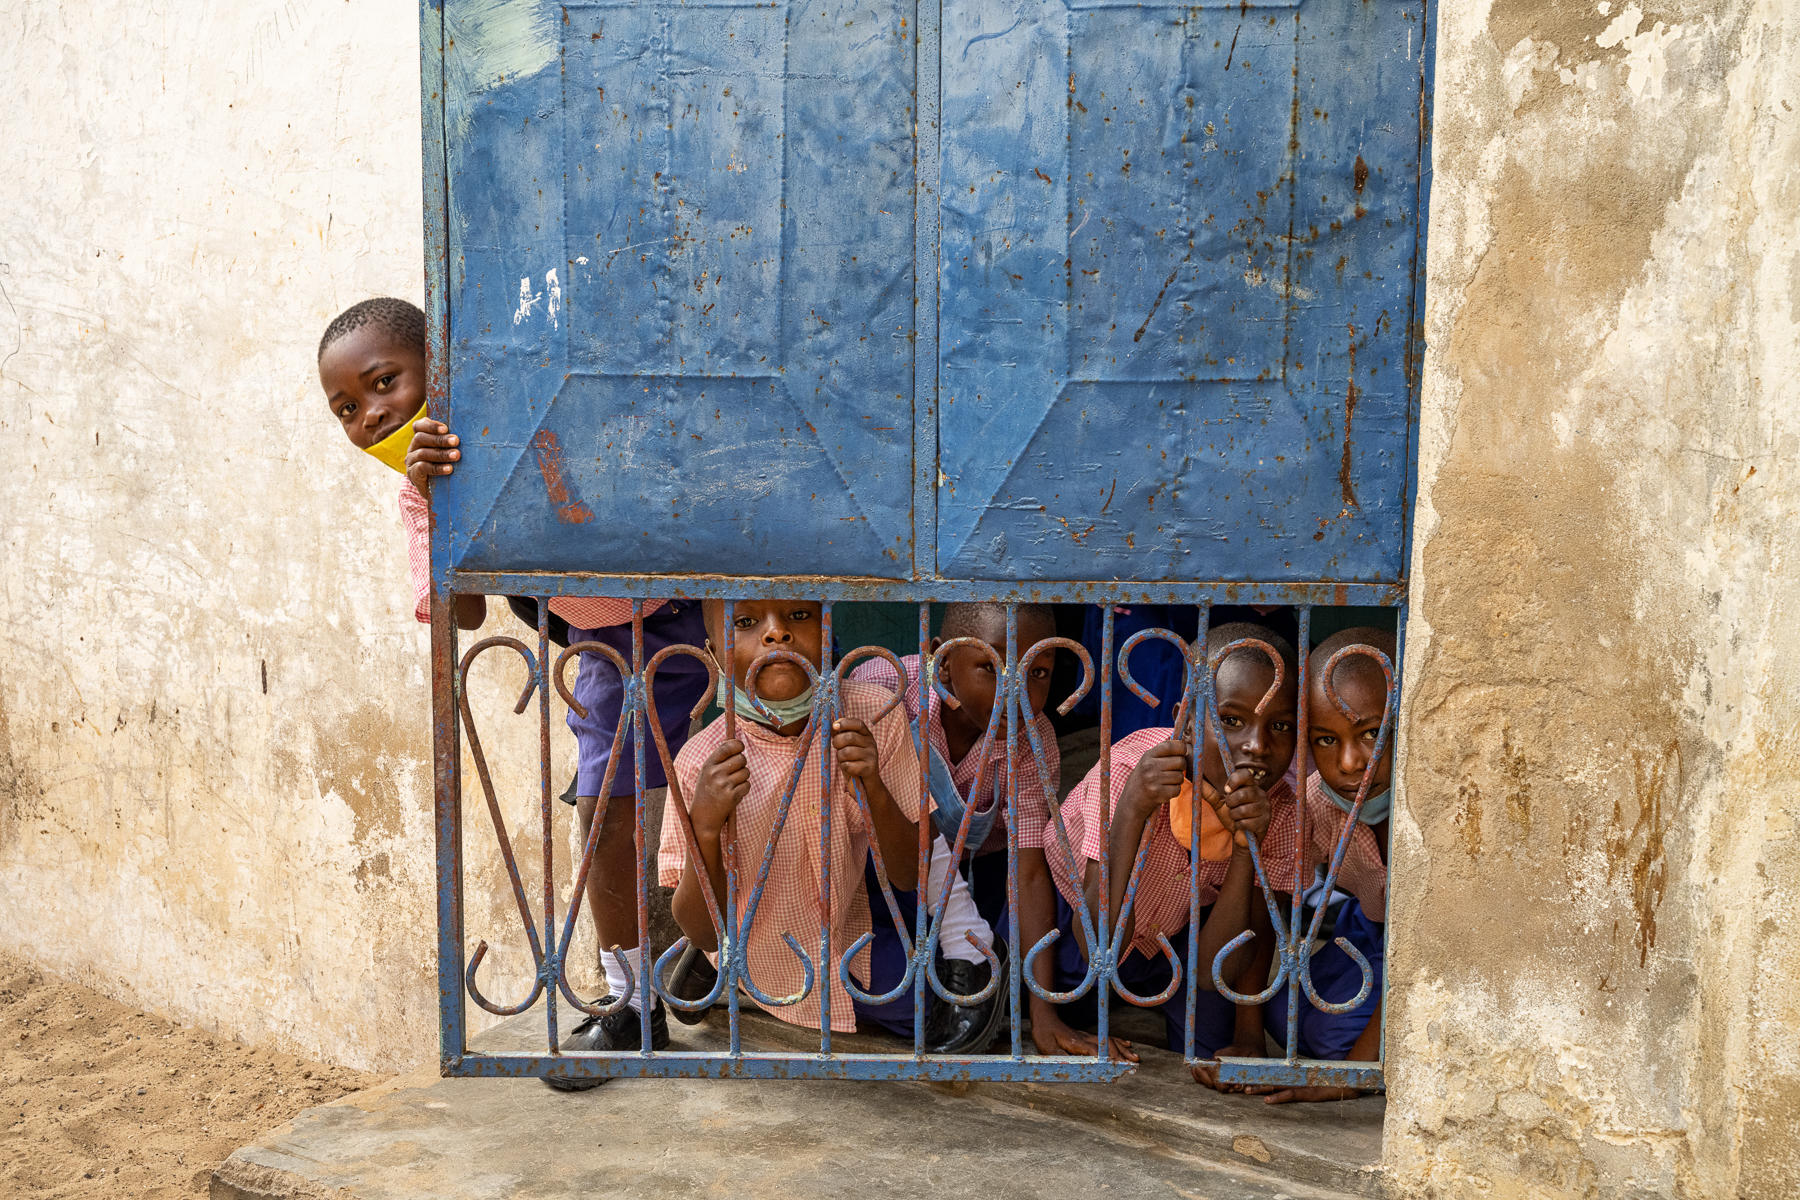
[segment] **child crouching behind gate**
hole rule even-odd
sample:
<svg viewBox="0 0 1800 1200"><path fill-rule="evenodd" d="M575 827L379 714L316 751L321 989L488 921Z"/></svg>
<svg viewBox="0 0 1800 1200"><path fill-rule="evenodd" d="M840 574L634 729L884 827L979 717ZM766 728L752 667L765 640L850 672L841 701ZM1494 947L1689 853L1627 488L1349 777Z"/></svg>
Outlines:
<svg viewBox="0 0 1800 1200"><path fill-rule="evenodd" d="M675 888L672 913L690 942L714 957L720 948L706 896L725 914L727 866L737 873L737 920L747 911L770 839L775 846L767 881L744 942L750 980L771 1000L794 996L805 986L805 968L783 939L788 934L816 961L820 944L822 792L817 731L811 727L812 691L806 671L790 661L772 660L759 671L754 690L770 716L754 707L745 688L751 664L769 651L786 650L816 665L821 651L821 606L791 599L737 601L730 630L724 627L724 603L706 601L707 645L725 678L728 668L735 673L736 692L720 699L736 713L736 737L728 739L722 715L689 740L677 756L659 843L661 884ZM873 924L892 920L869 868L871 845L878 846L895 892L916 889L921 803L918 759L903 708L882 712L894 698L893 691L852 679L842 686L840 712L829 733L834 761L829 846L831 954L838 960ZM784 1022L819 1029L824 978L828 972L832 987L831 1028L844 1033L856 1029L858 1017L910 1039L912 1003L867 1006L844 992L836 962L816 962L812 990L795 1003L762 1006ZM880 996L895 987L906 968L903 954L876 954L866 946L851 963L851 975L866 992ZM796 761L805 760L777 838L776 824ZM700 861L691 860L683 829L690 822ZM858 784L867 800L866 816L851 790Z"/></svg>
<svg viewBox="0 0 1800 1200"><path fill-rule="evenodd" d="M1108 858L1111 921L1115 930L1141 840L1150 841L1134 894L1131 931L1121 947L1118 979L1139 997L1153 997L1169 986L1174 974L1156 939L1164 934L1182 963L1181 985L1157 1007L1164 1018L1169 1050L1183 1050L1187 1025L1187 978L1199 975L1194 1036L1196 1057L1263 1053L1263 1018L1259 1008L1235 1006L1214 990L1212 961L1225 944L1247 929L1257 930L1259 946L1238 949L1223 975L1239 992L1260 992L1272 941L1266 909L1244 834L1255 834L1271 886L1281 887L1277 864L1293 865L1294 800L1284 776L1295 750L1297 679L1294 651L1287 641L1261 625L1229 624L1208 631L1208 657L1235 641L1250 637L1270 645L1283 659L1281 688L1262 706L1275 680L1274 666L1258 648L1240 647L1219 665L1215 681L1216 702L1226 741L1224 758L1206 721L1200 781L1189 780L1190 746L1170 727L1137 730L1113 745L1110 758L1110 839L1103 844L1099 766L1092 769L1060 807L1072 861L1053 823L1043 838L1050 871L1060 893L1057 908L1061 937L1045 954L1054 954L1058 991L1075 988L1088 972L1086 938L1074 913L1081 896L1097 921L1101 855ZM1066 1030L1091 1023L1099 981L1081 999L1032 1017L1054 1022L1056 1039L1091 1052L1096 1038ZM1201 907L1197 959L1186 962L1190 908L1190 837L1193 821L1200 821L1199 895ZM1113 1054L1136 1062L1128 1042L1113 1038Z"/></svg>
<svg viewBox="0 0 1800 1200"><path fill-rule="evenodd" d="M1343 937L1365 957L1372 973L1371 991L1355 1009L1338 1015L1315 1008L1302 992L1299 1002L1297 1048L1300 1057L1372 1062L1380 1057L1385 947L1385 911L1393 733L1375 764L1364 802L1351 831L1334 888L1348 894L1332 933L1310 959L1314 988L1325 1001L1340 1003L1353 999L1362 986L1362 968L1333 939ZM1394 661L1397 640L1392 632L1366 627L1345 630L1322 641L1308 657L1308 733L1313 768L1305 788L1306 858L1314 866L1329 867L1380 736L1388 694L1384 673L1376 659L1358 651L1344 655L1330 674L1337 698L1352 711L1349 716L1325 693L1326 669L1332 658L1347 647L1368 647ZM1358 1089L1342 1087L1249 1086L1244 1091L1265 1096L1268 1103L1339 1100L1359 1095ZM1285 991L1265 1006L1268 1032L1285 1047L1288 1016Z"/></svg>

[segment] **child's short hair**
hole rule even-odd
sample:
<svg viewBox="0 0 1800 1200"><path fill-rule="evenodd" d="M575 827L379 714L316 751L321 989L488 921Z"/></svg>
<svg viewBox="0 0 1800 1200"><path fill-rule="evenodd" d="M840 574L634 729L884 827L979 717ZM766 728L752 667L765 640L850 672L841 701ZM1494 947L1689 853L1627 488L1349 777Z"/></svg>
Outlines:
<svg viewBox="0 0 1800 1200"><path fill-rule="evenodd" d="M1294 686L1297 679L1298 662L1294 645L1280 634L1265 626L1249 622L1232 622L1209 628L1206 637L1206 651L1209 659L1232 642L1247 638L1257 639L1268 644L1281 656L1287 686ZM1244 647L1237 652L1251 654L1259 661L1267 662L1266 656L1253 647Z"/></svg>
<svg viewBox="0 0 1800 1200"><path fill-rule="evenodd" d="M1395 631L1369 626L1346 629L1333 634L1317 644L1309 656L1309 673L1313 679L1318 679L1332 656L1345 647L1355 645L1367 646L1385 655L1392 664L1398 647ZM1359 673L1367 673L1371 681L1386 691L1386 682L1377 663L1366 655L1349 655L1339 662L1338 670Z"/></svg>
<svg viewBox="0 0 1800 1200"><path fill-rule="evenodd" d="M365 325L372 324L398 341L415 349L423 355L426 349L426 315L420 308L406 300L392 297L378 297L362 301L345 310L330 322L321 338L318 349L319 360L334 342Z"/></svg>
<svg viewBox="0 0 1800 1200"><path fill-rule="evenodd" d="M997 627L1004 631L1007 613L1007 604L993 601L976 602L954 602L946 605L940 636L946 640L964 637L981 637L986 630ZM1055 631L1054 616L1049 606L1042 604L1021 604L1016 606L1020 631L1035 623Z"/></svg>

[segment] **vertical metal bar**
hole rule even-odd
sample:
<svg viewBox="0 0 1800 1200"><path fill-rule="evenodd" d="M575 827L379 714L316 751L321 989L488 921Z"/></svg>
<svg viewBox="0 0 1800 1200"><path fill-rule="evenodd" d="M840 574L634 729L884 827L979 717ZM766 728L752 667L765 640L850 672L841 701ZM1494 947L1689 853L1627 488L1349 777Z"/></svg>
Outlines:
<svg viewBox="0 0 1800 1200"><path fill-rule="evenodd" d="M543 961L539 968L544 971L547 1031L550 1054L557 1054L559 1045L555 981L558 965L555 960L557 949L554 877L550 731L549 716L549 613L547 596L537 596L538 649L534 672L538 696L540 747L540 823L542 843Z"/></svg>
<svg viewBox="0 0 1800 1200"><path fill-rule="evenodd" d="M1202 792L1205 717L1201 707L1192 697L1200 664L1209 664L1207 616L1197 605L1196 643L1190 646L1184 673L1184 703L1180 708L1186 728L1173 729L1174 736L1185 736L1190 743L1190 771L1193 809L1190 824L1189 867L1189 915L1186 960L1187 965L1186 1018L1183 1045L1184 1062L1194 1061L1199 981L1198 947L1200 920L1199 896L1201 863L1199 850L1202 821L1200 807L1205 802Z"/></svg>
<svg viewBox="0 0 1800 1200"><path fill-rule="evenodd" d="M649 875L646 864L645 809L645 775L647 762L643 705L643 680L645 664L644 625L644 602L632 599L632 680L627 692L630 708L628 715L632 737L634 762L634 840L636 881L637 949L631 956L637 997L640 1001L640 1055L652 1054L652 1020L656 997L655 987L649 977L653 967L649 935L648 898Z"/></svg>
<svg viewBox="0 0 1800 1200"><path fill-rule="evenodd" d="M915 336L913 343L913 434L914 468L912 578L929 580L937 575L936 543L938 472L937 393L938 388L940 243L939 190L940 50L941 0L918 0L915 10L915 125L914 246Z"/></svg>
<svg viewBox="0 0 1800 1200"><path fill-rule="evenodd" d="M1397 706L1392 718L1392 730L1389 736L1390 774L1390 787L1398 798L1401 774L1397 771L1401 725L1397 707L1404 685L1403 665L1406 629L1410 605L1408 601L1400 604L1396 611L1396 634L1393 664L1395 684L1391 701ZM1380 1020L1378 1058L1385 1072L1386 1054L1386 1032L1389 1011L1386 1001L1387 965L1391 945L1388 941L1389 932L1385 920L1382 927L1384 941L1379 1006ZM1389 843L1387 865L1389 873L1389 896L1392 897L1392 857L1393 821L1389 816Z"/></svg>
<svg viewBox="0 0 1800 1200"><path fill-rule="evenodd" d="M1100 848L1098 896L1094 941L1089 948L1089 955L1103 954L1112 941L1112 923L1110 911L1110 835L1112 811L1111 768L1115 615L1113 601L1109 598L1103 604L1102 648L1100 670L1101 706L1100 727L1099 788ZM1099 972L1096 981L1098 1055L1102 1061L1110 1060L1109 1020L1114 970L1109 967ZM1079 854L1077 849L1074 867L1078 874L1076 885L1081 886Z"/></svg>
<svg viewBox="0 0 1800 1200"><path fill-rule="evenodd" d="M721 932L721 950L718 967L728 980L726 988L730 1055L742 1057L740 1018L741 1014L741 994L736 967L743 953L742 942L748 931L742 928L737 902L736 821L728 820L721 836L721 855L725 862L727 902L722 911L725 927ZM735 669L735 600L725 600L723 607L720 653L725 681L722 703L726 740L736 740L736 702L737 680Z"/></svg>
<svg viewBox="0 0 1800 1200"><path fill-rule="evenodd" d="M1205 802L1201 792L1200 772L1203 768L1204 744L1216 698L1214 694L1215 674L1211 664L1210 643L1211 609L1215 598L1209 595L1198 606L1196 632L1199 691L1190 707L1193 743L1197 757L1195 761L1194 795L1196 810L1192 824L1192 861L1190 905L1191 931L1198 915L1198 886L1199 882L1198 835L1201 822L1198 805ZM1196 962L1198 946L1197 932L1190 932L1188 970L1191 977L1199 976L1203 967ZM1194 1057L1194 1025L1193 1012L1197 1010L1197 1001L1190 1013L1187 1035L1184 1040L1184 1060L1191 1062ZM1232 764L1222 737L1216 749L1225 773L1228 777ZM1190 977L1190 984L1197 989L1197 980ZM1205 967L1210 973L1211 963Z"/></svg>
<svg viewBox="0 0 1800 1200"><path fill-rule="evenodd" d="M928 883L933 825L927 810L930 804L928 765L930 742L928 724L932 710L930 626L931 604L922 601L918 607L920 694L919 709L913 731L918 762L920 807L919 816L920 853L915 910L915 947L924 947L913 981L914 1017L914 1055L923 1056L927 993L930 989L930 955L933 951L927 939L927 917L937 907L930 896ZM949 890L959 869L954 855L950 863L951 875L945 879L945 891ZM904 677L899 681L903 696L908 686Z"/></svg>
<svg viewBox="0 0 1800 1200"><path fill-rule="evenodd" d="M1018 863L1017 799L1018 775L1016 763L1019 733L1026 703L1021 685L1016 604L1006 606L1006 651L1002 701L1007 718L1004 807L1000 815L1006 826L1007 910L1010 930L1020 930L1017 877ZM1020 955L1008 955L1008 981L1011 1009L1011 1054L1014 1059L1022 1058L1023 999ZM970 796L968 803L974 804L978 797Z"/></svg>
<svg viewBox="0 0 1800 1200"><path fill-rule="evenodd" d="M832 663L832 603L826 599L821 605L820 661L817 665L821 685L826 688L824 704L816 697L808 732L819 748L821 780L820 815L820 957L816 974L820 991L821 1053L831 1054L831 984L836 965L831 952L831 826L833 763L831 742L832 724L835 718L835 692L826 681Z"/></svg>
<svg viewBox="0 0 1800 1200"><path fill-rule="evenodd" d="M450 587L449 531L433 504L430 511L431 641L434 791L441 1068L447 1073L461 1061L466 1051L466 1011L463 980L462 834L457 681L457 640ZM449 255L448 186L444 133L445 63L444 17L438 0L421 0L419 7L425 303L427 318L427 411L442 420L448 404L449 316L447 265Z"/></svg>
<svg viewBox="0 0 1800 1200"><path fill-rule="evenodd" d="M1308 703L1310 682L1308 671L1311 605L1302 605L1299 614L1296 651L1298 662L1296 841L1290 902L1289 924L1283 956L1293 964L1288 973L1287 1001L1288 1007L1285 1054L1288 1063L1297 1059L1297 1037L1300 998L1300 962L1310 955L1310 942L1302 940L1302 895L1311 882L1304 872L1310 857L1307 852L1307 811L1310 736Z"/></svg>

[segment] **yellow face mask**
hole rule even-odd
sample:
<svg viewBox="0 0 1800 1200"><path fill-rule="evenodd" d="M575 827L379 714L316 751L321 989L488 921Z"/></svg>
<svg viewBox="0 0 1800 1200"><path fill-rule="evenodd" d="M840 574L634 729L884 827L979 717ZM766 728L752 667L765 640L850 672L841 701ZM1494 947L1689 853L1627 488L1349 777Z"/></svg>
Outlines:
<svg viewBox="0 0 1800 1200"><path fill-rule="evenodd" d="M426 416L427 406L422 403L416 414L391 434L364 451L397 472L405 473L405 460L413 434L413 425Z"/></svg>

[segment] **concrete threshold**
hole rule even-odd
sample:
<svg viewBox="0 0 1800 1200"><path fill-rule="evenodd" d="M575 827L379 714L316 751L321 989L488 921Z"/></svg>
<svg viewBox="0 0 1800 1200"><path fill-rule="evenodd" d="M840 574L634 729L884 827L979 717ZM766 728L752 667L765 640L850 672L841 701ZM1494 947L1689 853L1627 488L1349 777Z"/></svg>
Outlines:
<svg viewBox="0 0 1800 1200"><path fill-rule="evenodd" d="M1384 1099L1271 1107L1254 1098L1218 1095L1192 1083L1179 1057L1138 1043L1143 1062L1133 1074L1107 1085L619 1079L586 1093L558 1093L535 1080L439 1078L434 1067L306 1111L231 1155L212 1176L213 1200L487 1200L595 1196L626 1200L699 1192L790 1200L866 1200L871 1191L1029 1200L1046 1195L1164 1196L1192 1200L1330 1200L1382 1194L1378 1164ZM545 1036L541 1009L509 1020L474 1039L472 1049L493 1053L542 1050ZM817 1036L746 1011L742 1031L745 1049L815 1049ZM670 1026L676 1049L723 1048L722 1019L695 1026ZM838 1050L892 1052L895 1043L879 1037L833 1035Z"/></svg>

